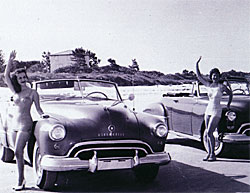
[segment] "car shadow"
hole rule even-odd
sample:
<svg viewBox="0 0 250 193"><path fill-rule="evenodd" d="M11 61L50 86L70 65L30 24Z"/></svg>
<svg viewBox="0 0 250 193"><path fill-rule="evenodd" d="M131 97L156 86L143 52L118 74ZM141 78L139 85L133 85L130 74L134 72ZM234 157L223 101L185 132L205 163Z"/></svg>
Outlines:
<svg viewBox="0 0 250 193"><path fill-rule="evenodd" d="M186 138L175 138L173 139L167 139L166 144L173 144L191 147L202 150L205 150L201 142L198 142L198 141Z"/></svg>
<svg viewBox="0 0 250 193"><path fill-rule="evenodd" d="M168 165L161 167L156 180L151 183L142 183L136 180L131 170L113 171L98 172L94 174L83 172L67 172L57 179L67 183L65 185L61 186L54 190L58 192L230 192L250 192L250 186L241 182L237 181L248 176L243 175L227 176L209 171L199 167L195 167L175 161L171 161ZM32 192L37 192L34 188Z"/></svg>
<svg viewBox="0 0 250 193"><path fill-rule="evenodd" d="M250 160L250 153L249 146L245 145L240 145L234 144L236 145L230 144L225 144L227 145L227 149L225 153L222 153L224 154L218 157L223 158L235 159L236 162L237 160L238 159L245 159ZM187 138L175 138L171 139L167 139L166 144L173 144L185 146L194 148L205 151L205 150L201 142ZM233 161L232 159L231 161Z"/></svg>

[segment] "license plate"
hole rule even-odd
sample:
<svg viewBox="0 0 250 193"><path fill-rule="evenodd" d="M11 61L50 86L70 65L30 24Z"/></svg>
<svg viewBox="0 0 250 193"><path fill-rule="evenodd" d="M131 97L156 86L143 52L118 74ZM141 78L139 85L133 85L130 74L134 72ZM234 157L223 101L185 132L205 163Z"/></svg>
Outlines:
<svg viewBox="0 0 250 193"><path fill-rule="evenodd" d="M132 159L124 158L125 159L121 158L123 159L98 159L97 171L98 170L104 170L121 169L127 169L132 168Z"/></svg>

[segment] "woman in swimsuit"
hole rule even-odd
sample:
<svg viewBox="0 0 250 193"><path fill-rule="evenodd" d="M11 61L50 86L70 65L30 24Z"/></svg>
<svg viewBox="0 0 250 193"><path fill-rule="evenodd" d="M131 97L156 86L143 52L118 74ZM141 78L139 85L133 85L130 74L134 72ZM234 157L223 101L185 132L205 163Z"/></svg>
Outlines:
<svg viewBox="0 0 250 193"><path fill-rule="evenodd" d="M228 89L226 85L220 83L220 74L219 69L215 68L210 71L210 80L206 80L201 74L199 68L199 63L201 59L201 57L200 57L196 64L196 68L197 76L198 80L207 87L209 100L205 113L204 117L205 121L206 130L205 130L207 138L208 146L208 153L207 157L202 160L205 161L215 161L216 159L214 151L215 145L215 139L213 135L214 132L217 127L221 117L222 109L220 102L224 91L225 92L229 95L228 105L227 103L227 108L230 109L230 105L232 100L232 90Z"/></svg>
<svg viewBox="0 0 250 193"><path fill-rule="evenodd" d="M7 121L8 127L13 130L13 139L15 139L14 144L15 149L14 150L17 162L18 174L18 185L14 188L16 191L24 189L25 184L24 173L24 158L23 156L24 152L24 148L31 134L33 121L30 112L31 107L34 101L37 112L42 118L44 114L40 106L39 96L36 90L34 90L27 86L28 77L25 69L17 69L11 77L10 73L11 67L13 64L17 52L13 51L10 53L10 57L4 73L6 83L14 95L11 99L12 103L10 108L9 108Z"/></svg>

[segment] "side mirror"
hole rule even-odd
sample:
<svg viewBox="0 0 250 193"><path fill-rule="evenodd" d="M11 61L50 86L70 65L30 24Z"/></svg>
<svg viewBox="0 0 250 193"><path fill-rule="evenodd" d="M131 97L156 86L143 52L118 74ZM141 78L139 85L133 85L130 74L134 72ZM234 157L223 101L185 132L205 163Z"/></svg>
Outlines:
<svg viewBox="0 0 250 193"><path fill-rule="evenodd" d="M128 100L129 99L131 101L133 101L135 99L135 95L133 94L129 94Z"/></svg>

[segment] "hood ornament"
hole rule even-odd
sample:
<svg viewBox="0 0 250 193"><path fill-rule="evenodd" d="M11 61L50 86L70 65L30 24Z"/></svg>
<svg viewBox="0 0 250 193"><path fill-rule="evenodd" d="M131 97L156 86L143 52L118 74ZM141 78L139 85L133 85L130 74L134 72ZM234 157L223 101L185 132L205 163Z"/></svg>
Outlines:
<svg viewBox="0 0 250 193"><path fill-rule="evenodd" d="M115 132L115 126L113 125L109 125L108 128L108 132L104 132L98 133L98 137L124 137L125 135L125 133L121 132Z"/></svg>
<svg viewBox="0 0 250 193"><path fill-rule="evenodd" d="M110 125L109 124L108 129L110 133L114 132L115 128L115 126L114 125Z"/></svg>

